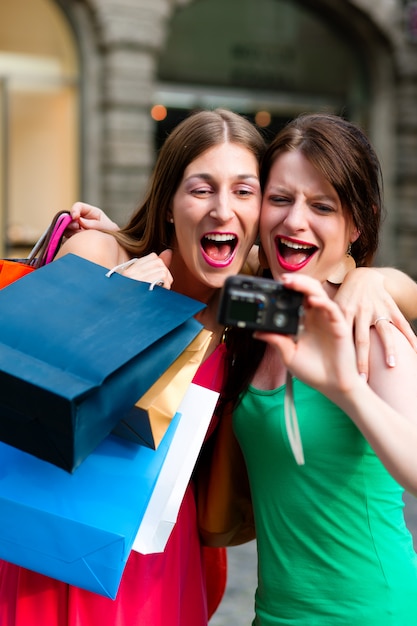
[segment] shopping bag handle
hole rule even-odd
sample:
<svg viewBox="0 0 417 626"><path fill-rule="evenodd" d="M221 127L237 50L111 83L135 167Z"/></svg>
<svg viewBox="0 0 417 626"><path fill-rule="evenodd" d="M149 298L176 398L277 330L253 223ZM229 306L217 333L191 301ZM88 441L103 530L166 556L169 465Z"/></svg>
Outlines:
<svg viewBox="0 0 417 626"><path fill-rule="evenodd" d="M48 227L39 239L31 251L26 261L28 265L38 268L50 263L55 257L61 245L65 231L72 221L72 217L68 211L62 211L57 213Z"/></svg>
<svg viewBox="0 0 417 626"><path fill-rule="evenodd" d="M135 257L110 269L106 274L105 276L109 278L115 273L120 271L118 270L123 270L135 263L135 262L139 259ZM151 283L150 283L149 287L149 291L153 290L155 286L161 286L161 288L164 284L163 280L158 280Z"/></svg>
<svg viewBox="0 0 417 626"><path fill-rule="evenodd" d="M127 268L136 262L138 260L136 257L131 259L130 260L115 266L108 271L105 276L109 278L115 273L120 271L118 270L123 270Z"/></svg>

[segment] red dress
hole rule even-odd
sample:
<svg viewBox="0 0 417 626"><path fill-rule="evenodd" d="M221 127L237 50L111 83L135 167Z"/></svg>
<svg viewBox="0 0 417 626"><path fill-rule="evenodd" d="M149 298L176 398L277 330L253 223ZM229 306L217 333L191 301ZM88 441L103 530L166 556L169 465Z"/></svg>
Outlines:
<svg viewBox="0 0 417 626"><path fill-rule="evenodd" d="M0 560L0 626L207 626L209 616L214 612L224 592L226 580L226 553L223 549L202 548L197 531L196 510L193 485L189 484L176 523L164 552L160 554L144 555L132 551L127 562L116 599L114 600L92 593L6 562ZM224 346L219 346L215 352L202 364L193 381L219 391L221 386Z"/></svg>

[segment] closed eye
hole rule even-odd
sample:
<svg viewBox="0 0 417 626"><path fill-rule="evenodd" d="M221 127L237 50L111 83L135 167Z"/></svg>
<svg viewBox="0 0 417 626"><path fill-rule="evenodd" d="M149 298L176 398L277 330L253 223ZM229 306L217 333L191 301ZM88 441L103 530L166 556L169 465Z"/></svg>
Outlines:
<svg viewBox="0 0 417 626"><path fill-rule="evenodd" d="M271 204L278 205L285 205L291 202L292 200L290 197L274 195L275 196L269 196L268 199Z"/></svg>
<svg viewBox="0 0 417 626"><path fill-rule="evenodd" d="M331 213L335 213L336 211L336 209L332 206L319 203L321 204L315 204L313 205L314 209L321 213L329 214Z"/></svg>
<svg viewBox="0 0 417 626"><path fill-rule="evenodd" d="M195 189L191 190L191 194L199 197L209 195L213 193L213 190L210 188L197 188L199 189Z"/></svg>
<svg viewBox="0 0 417 626"><path fill-rule="evenodd" d="M245 187L246 188L238 188L235 193L236 193L236 195L243 197L250 197L254 195L255 193L255 191L253 189Z"/></svg>

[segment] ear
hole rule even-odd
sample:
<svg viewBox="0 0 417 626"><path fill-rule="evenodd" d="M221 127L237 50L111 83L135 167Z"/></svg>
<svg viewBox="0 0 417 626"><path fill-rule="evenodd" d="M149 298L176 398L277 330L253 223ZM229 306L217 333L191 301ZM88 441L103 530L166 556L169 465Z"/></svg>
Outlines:
<svg viewBox="0 0 417 626"><path fill-rule="evenodd" d="M172 224L174 223L173 214L172 215L172 210L170 207L167 211L166 217L166 221Z"/></svg>
<svg viewBox="0 0 417 626"><path fill-rule="evenodd" d="M269 269L269 266L265 253L261 244L259 244L258 253L259 262L262 269Z"/></svg>
<svg viewBox="0 0 417 626"><path fill-rule="evenodd" d="M352 244L359 238L361 233L360 233L359 229L355 226L353 226L352 229L349 241Z"/></svg>

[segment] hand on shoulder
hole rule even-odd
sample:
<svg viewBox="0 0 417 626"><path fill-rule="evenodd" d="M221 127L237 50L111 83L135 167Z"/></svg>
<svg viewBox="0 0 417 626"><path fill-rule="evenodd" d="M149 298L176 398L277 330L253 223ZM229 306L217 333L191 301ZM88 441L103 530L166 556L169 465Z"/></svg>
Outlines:
<svg viewBox="0 0 417 626"><path fill-rule="evenodd" d="M71 208L70 212L73 220L71 227L73 231L94 229L99 230L115 231L119 230L118 225L114 222L98 207L82 202L76 202Z"/></svg>

